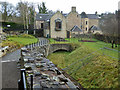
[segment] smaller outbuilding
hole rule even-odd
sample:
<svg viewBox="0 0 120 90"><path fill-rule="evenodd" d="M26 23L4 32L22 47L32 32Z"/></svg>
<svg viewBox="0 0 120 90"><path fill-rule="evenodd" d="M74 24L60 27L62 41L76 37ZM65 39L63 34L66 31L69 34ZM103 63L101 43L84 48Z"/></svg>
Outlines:
<svg viewBox="0 0 120 90"><path fill-rule="evenodd" d="M100 28L94 25L89 29L90 34L91 33L96 34L97 33L102 34L102 32Z"/></svg>
<svg viewBox="0 0 120 90"><path fill-rule="evenodd" d="M83 30L82 30L76 25L71 29L70 33L71 31L71 37L75 37L77 35L83 34Z"/></svg>

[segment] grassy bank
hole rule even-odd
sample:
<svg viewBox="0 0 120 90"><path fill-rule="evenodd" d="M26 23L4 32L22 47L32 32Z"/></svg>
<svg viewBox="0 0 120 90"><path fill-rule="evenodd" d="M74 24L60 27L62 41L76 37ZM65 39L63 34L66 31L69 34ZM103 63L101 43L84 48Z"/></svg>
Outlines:
<svg viewBox="0 0 120 90"><path fill-rule="evenodd" d="M80 46L74 50L75 51L69 52L57 52L50 55L48 57L52 62L56 64L61 68L64 69L62 68L68 67L65 71L78 81L84 88L116 88L118 85L118 52L111 50L103 49L99 49L105 47L111 48L111 44L109 44L96 40L98 42L78 42L78 39L72 39L68 41L70 42L59 42L62 43L72 43L77 44ZM51 39L50 42L53 43L60 43L55 41ZM108 56L109 55L116 58L115 59ZM117 50L117 48L114 48L114 50Z"/></svg>
<svg viewBox="0 0 120 90"><path fill-rule="evenodd" d="M2 47L7 46L9 46L11 48L19 48L25 45L30 44L36 42L37 42L37 38L36 38L33 36L25 34L17 36L16 35L7 37L7 40L3 41L1 44Z"/></svg>

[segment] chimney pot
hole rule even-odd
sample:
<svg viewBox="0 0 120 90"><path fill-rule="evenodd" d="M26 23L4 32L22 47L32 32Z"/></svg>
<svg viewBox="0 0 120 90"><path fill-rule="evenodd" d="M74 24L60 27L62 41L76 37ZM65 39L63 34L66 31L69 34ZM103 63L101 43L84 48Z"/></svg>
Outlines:
<svg viewBox="0 0 120 90"><path fill-rule="evenodd" d="M76 12L76 7L72 7L72 12Z"/></svg>

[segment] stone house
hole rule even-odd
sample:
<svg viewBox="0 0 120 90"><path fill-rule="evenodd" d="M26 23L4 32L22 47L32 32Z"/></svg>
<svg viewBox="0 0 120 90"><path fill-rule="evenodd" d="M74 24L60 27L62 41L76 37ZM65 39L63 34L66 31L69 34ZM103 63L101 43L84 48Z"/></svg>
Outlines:
<svg viewBox="0 0 120 90"><path fill-rule="evenodd" d="M83 11L80 15L76 10L76 7L72 7L70 12L71 13L65 14L61 11L62 12L58 11L56 13L52 14L36 14L35 17L35 26L34 24L35 29L39 29L43 28L44 30L44 37L56 38L59 37L64 38L68 38L72 37L72 34L79 34L78 33L75 32L77 31L75 30L80 30L80 32L79 33L81 34L85 34L91 31L93 32L93 31L89 29L94 26L99 27L99 23L98 16L94 14L87 14L84 12ZM72 30L74 27L78 29Z"/></svg>

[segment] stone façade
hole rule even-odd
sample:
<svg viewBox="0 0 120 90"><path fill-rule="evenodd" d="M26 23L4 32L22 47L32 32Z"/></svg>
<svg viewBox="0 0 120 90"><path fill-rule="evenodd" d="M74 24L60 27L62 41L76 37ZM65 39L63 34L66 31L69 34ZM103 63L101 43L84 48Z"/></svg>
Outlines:
<svg viewBox="0 0 120 90"><path fill-rule="evenodd" d="M91 27L94 26L99 27L99 20L97 15L95 14L87 14L84 12L83 14L83 11L80 15L76 10L76 7L72 7L70 13L67 14L63 14L63 12L58 11L55 13L51 15L49 14L36 14L35 23L35 29L39 29L41 28L41 24L45 25L44 26L44 37L55 38L59 37L64 38L71 37L72 33L77 34L79 34L76 32L71 32L71 29L75 26L79 27L82 31L81 33L80 31L80 34L85 34L89 32ZM56 25L55 21L58 19L62 20L61 21L61 26L60 30L57 30L55 29ZM99 29L98 32L101 32Z"/></svg>

